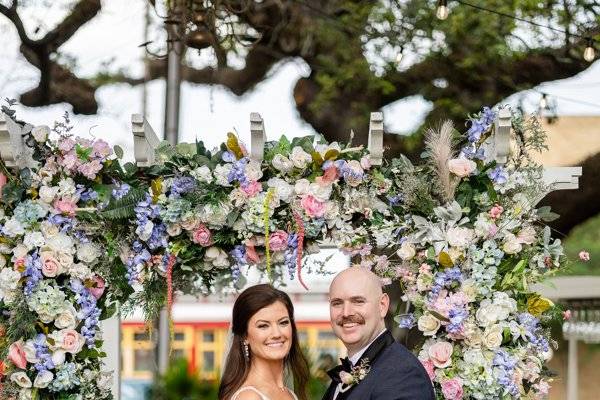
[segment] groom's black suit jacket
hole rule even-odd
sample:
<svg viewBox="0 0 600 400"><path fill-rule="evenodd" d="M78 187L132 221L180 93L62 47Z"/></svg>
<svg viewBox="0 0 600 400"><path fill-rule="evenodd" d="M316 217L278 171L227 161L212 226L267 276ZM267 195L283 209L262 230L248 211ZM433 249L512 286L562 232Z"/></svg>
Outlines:
<svg viewBox="0 0 600 400"><path fill-rule="evenodd" d="M402 345L396 342L389 331L385 331L365 351L357 363L358 366L361 360L368 359L371 369L364 379L344 393L338 394L336 400L435 400L432 384L424 368L418 359ZM322 400L332 400L338 383L333 380ZM342 367L338 366L329 372L331 376L338 375Z"/></svg>

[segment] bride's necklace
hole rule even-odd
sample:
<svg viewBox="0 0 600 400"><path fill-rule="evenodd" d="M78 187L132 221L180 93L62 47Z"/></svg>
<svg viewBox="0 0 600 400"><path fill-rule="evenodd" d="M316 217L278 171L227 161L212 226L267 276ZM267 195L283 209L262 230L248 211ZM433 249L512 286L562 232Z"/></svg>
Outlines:
<svg viewBox="0 0 600 400"><path fill-rule="evenodd" d="M273 386L280 390L278 391L285 392L287 391L287 388L284 386L279 386L278 384L274 383L268 383L268 380L261 377L262 376L256 376L263 382L267 383L272 386ZM257 375L256 372L255 375Z"/></svg>

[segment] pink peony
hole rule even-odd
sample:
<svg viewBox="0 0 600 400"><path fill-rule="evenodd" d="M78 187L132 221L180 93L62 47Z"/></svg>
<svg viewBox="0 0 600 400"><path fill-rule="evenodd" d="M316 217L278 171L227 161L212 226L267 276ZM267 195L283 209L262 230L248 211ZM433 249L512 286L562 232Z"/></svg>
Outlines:
<svg viewBox="0 0 600 400"><path fill-rule="evenodd" d="M287 247L288 233L282 230L278 230L270 235L269 240L269 246L270 250L275 251L284 251Z"/></svg>
<svg viewBox="0 0 600 400"><path fill-rule="evenodd" d="M450 171L457 176L462 178L470 175L475 171L477 167L476 163L471 160L464 158L458 158L456 159L452 159L448 161L448 167Z"/></svg>
<svg viewBox="0 0 600 400"><path fill-rule="evenodd" d="M75 214L76 203L72 200L68 199L56 199L53 205L56 210L57 210L59 214L63 214L71 216L74 216Z"/></svg>
<svg viewBox="0 0 600 400"><path fill-rule="evenodd" d="M93 151L92 155L95 157L104 159L104 158L108 157L111 153L111 151L110 147L107 142L106 142L102 140L98 140L93 143Z"/></svg>
<svg viewBox="0 0 600 400"><path fill-rule="evenodd" d="M78 167L78 171L87 178L91 180L95 179L97 173L101 170L103 166L101 162L98 160L93 160L93 161L83 164Z"/></svg>
<svg viewBox="0 0 600 400"><path fill-rule="evenodd" d="M76 330L70 329L64 329L62 332L62 340L61 347L67 352L74 354L78 353L82 348L84 343L83 338Z"/></svg>
<svg viewBox="0 0 600 400"><path fill-rule="evenodd" d="M562 313L563 317L563 320L567 321L571 319L572 314L571 310L566 310Z"/></svg>
<svg viewBox="0 0 600 400"><path fill-rule="evenodd" d="M318 218L324 215L325 211L325 203L318 200L312 195L306 195L302 197L301 206L304 208L305 212L309 217Z"/></svg>
<svg viewBox="0 0 600 400"><path fill-rule="evenodd" d="M489 212L490 218L495 219L499 218L503 212L504 211L503 207L497 204L496 203Z"/></svg>
<svg viewBox="0 0 600 400"><path fill-rule="evenodd" d="M212 236L210 231L205 225L201 224L200 224L198 228L193 232L193 242L198 244L204 247L210 246L212 243Z"/></svg>
<svg viewBox="0 0 600 400"><path fill-rule="evenodd" d="M61 152L66 153L70 151L74 148L75 144L74 140L70 138L63 138L65 139L61 139L58 147Z"/></svg>
<svg viewBox="0 0 600 400"><path fill-rule="evenodd" d="M339 177L338 169L333 165L331 166L325 170L325 172L322 177L321 181L325 184L330 184L336 181Z"/></svg>
<svg viewBox="0 0 600 400"><path fill-rule="evenodd" d="M27 364L26 355L24 350L22 341L19 340L10 345L8 354L8 358L16 367L21 369L25 369Z"/></svg>
<svg viewBox="0 0 600 400"><path fill-rule="evenodd" d="M248 243L246 245L246 256L245 254L246 259L249 263L256 264L260 261L260 259L255 249L254 244Z"/></svg>
<svg viewBox="0 0 600 400"><path fill-rule="evenodd" d="M434 344L429 348L428 353L429 356L434 365L438 368L444 368L450 366L452 362L451 358L453 350L453 347L451 343L443 341L441 341Z"/></svg>
<svg viewBox="0 0 600 400"><path fill-rule="evenodd" d="M97 300L101 298L105 290L105 282L103 278L98 275L95 275L93 279L95 285L88 289L90 292L96 299Z"/></svg>
<svg viewBox="0 0 600 400"><path fill-rule="evenodd" d="M53 278L60 274L60 265L57 259L54 257L52 252L46 252L41 252L40 257L41 260L42 274L47 277Z"/></svg>
<svg viewBox="0 0 600 400"><path fill-rule="evenodd" d="M250 183L241 186L241 190L249 197L254 197L254 196L262 191L262 186L259 182L255 181L251 181Z"/></svg>
<svg viewBox="0 0 600 400"><path fill-rule="evenodd" d="M589 252L583 250L579 252L579 259L582 261L586 262L590 260L590 256Z"/></svg>
<svg viewBox="0 0 600 400"><path fill-rule="evenodd" d="M7 182L7 178L5 174L0 173L0 200L2 197L3 186L5 186Z"/></svg>
<svg viewBox="0 0 600 400"><path fill-rule="evenodd" d="M79 164L80 166L80 161L76 154L73 152L71 152L63 156L63 158L61 162L62 166L70 170L76 169Z"/></svg>
<svg viewBox="0 0 600 400"><path fill-rule="evenodd" d="M420 360L428 375L431 381L432 380L433 381L435 377L435 368L432 361L429 359L425 359L427 360Z"/></svg>
<svg viewBox="0 0 600 400"><path fill-rule="evenodd" d="M443 393L445 399L450 400L458 400L462 399L463 393L462 382L459 378L455 378L450 379L446 380L441 383L442 391L442 395Z"/></svg>

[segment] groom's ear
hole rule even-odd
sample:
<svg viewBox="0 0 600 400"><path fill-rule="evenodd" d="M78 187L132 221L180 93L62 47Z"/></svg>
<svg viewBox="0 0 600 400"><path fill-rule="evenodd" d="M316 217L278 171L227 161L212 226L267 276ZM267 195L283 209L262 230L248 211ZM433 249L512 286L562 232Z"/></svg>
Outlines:
<svg viewBox="0 0 600 400"><path fill-rule="evenodd" d="M386 316L388 312L390 303L390 301L389 297L387 293L383 293L380 298L380 314L382 318Z"/></svg>

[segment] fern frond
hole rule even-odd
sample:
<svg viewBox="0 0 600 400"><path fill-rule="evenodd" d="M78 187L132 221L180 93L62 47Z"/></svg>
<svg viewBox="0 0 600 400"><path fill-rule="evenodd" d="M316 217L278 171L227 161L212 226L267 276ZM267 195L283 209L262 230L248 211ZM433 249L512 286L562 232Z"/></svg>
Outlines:
<svg viewBox="0 0 600 400"><path fill-rule="evenodd" d="M137 203L144 199L147 193L144 189L138 188L130 190L129 194L118 200L111 199L107 207L100 213L102 217L108 220L125 219L131 218L135 216L135 208Z"/></svg>

